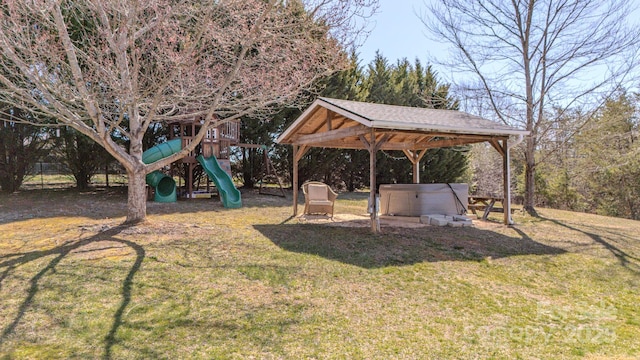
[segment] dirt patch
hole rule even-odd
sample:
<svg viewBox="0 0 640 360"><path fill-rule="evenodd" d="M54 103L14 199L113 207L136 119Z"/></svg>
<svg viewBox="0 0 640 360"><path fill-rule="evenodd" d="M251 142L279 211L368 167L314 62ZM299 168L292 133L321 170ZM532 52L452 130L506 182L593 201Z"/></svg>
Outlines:
<svg viewBox="0 0 640 360"><path fill-rule="evenodd" d="M354 214L337 214L333 217L322 215L303 215L297 218L300 223L322 224L324 225L342 227L367 228L371 226L370 217L364 214L360 215ZM396 219L382 218L380 219L381 227L393 227L414 229L419 228L429 227L429 225L420 223L418 219L400 218Z"/></svg>

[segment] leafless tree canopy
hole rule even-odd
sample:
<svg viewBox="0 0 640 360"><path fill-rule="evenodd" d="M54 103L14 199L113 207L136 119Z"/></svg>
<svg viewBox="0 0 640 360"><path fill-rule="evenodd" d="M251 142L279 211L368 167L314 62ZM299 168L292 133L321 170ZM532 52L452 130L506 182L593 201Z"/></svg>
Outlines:
<svg viewBox="0 0 640 360"><path fill-rule="evenodd" d="M132 173L145 174L178 159L190 149L147 166L141 163L142 137L151 123L201 115L207 125L215 121L224 121L261 110L272 104L294 100L296 95L317 78L342 67L345 63L342 50L358 37L362 29L356 26L375 9L376 0L202 0L4 0L0 6L0 100L44 114L77 129L103 146ZM112 140L115 133L131 140L130 149L123 149Z"/></svg>

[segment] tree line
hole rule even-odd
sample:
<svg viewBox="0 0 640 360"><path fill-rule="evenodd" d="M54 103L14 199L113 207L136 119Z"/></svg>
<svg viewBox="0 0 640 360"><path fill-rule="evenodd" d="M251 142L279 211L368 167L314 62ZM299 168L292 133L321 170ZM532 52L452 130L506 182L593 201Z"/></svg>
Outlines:
<svg viewBox="0 0 640 360"><path fill-rule="evenodd" d="M536 205L640 220L640 146L639 95L622 91L608 101L586 122L584 113L572 112L548 119L549 127L536 154L539 165L536 174ZM274 139L286 129L317 96L387 104L446 109L458 109L461 101L450 92L451 85L441 81L432 65L423 65L418 59L413 62L403 59L391 62L379 52L373 61L365 66L361 65L356 54L351 54L349 68L322 80L322 91L318 93L304 93L305 101L298 107L273 108L269 117L243 117L241 124L241 142L266 145L266 149L236 148L233 169L239 181L247 188L255 187L261 179L265 165L263 151L267 151L271 162L286 183L291 179L292 149L275 144ZM77 189L89 189L91 177L114 161L105 150L80 133L69 127L38 127L14 121L18 117L32 115L19 109L4 110L0 131L0 149L4 155L0 161L0 186L4 192L17 191L33 163L47 157L61 161L75 178ZM431 149L421 161L421 182L469 182L473 191L498 194L501 190L501 160L492 148L480 144L453 148ZM369 159L367 151L338 149L312 149L300 162L300 180L317 180L325 182L338 189L349 191L367 188ZM377 183L411 183L412 166L401 151L378 152ZM516 148L513 155L514 195L522 200L525 190L523 148ZM156 126L145 137L145 149L163 141L167 135L163 126Z"/></svg>
<svg viewBox="0 0 640 360"><path fill-rule="evenodd" d="M260 113L272 106L295 103L298 93L323 76L344 68L346 58L342 52L356 41L377 6L377 0L333 0L318 2L310 0L252 0L221 2L194 2L190 0L120 1L100 1L86 0L53 2L6 0L0 6L0 100L10 106L26 109L35 115L24 120L40 126L47 118L82 133L107 151L126 171L128 180L127 223L144 221L146 214L145 174L167 166L188 154L205 136L210 125L217 125L245 116ZM192 142L176 153L149 164L142 162L145 135L157 124L196 118L202 119L202 127ZM124 147L118 138L126 138Z"/></svg>
<svg viewBox="0 0 640 360"><path fill-rule="evenodd" d="M441 82L432 66L425 66L418 59L411 63L405 58L392 63L379 52L371 62L364 67L360 65L355 54L351 54L350 67L322 81L322 91L318 94L306 94L307 101L305 105L309 105L316 96L393 105L458 110L459 103L449 92L449 85ZM299 175L301 183L307 180L316 180L325 182L336 188L351 191L368 187L369 179L369 154L366 150L313 148L299 162ZM292 149L287 146L276 146L273 141L303 112L302 108L283 108L267 121L257 118L243 118L241 140L246 143L257 143L267 145L270 150L270 157L279 173L290 179L292 175ZM469 146L462 146L452 148L430 149L420 163L420 181L424 183L460 181L467 172ZM412 183L412 166L402 151L382 151L377 154L377 183ZM243 161L239 168L244 184L250 186L260 180L261 169L264 165L260 149L238 149L245 154L239 156Z"/></svg>
<svg viewBox="0 0 640 360"><path fill-rule="evenodd" d="M546 135L545 144L536 155L541 162L535 179L537 191L536 196L537 203L550 207L640 220L640 124L639 117L640 111L639 94L621 91L607 101L586 123L582 114L576 112L565 115Z"/></svg>
<svg viewBox="0 0 640 360"><path fill-rule="evenodd" d="M506 1L502 0L433 0L421 17L433 40L445 44L449 50L446 57L439 60L442 65L461 76L457 84L473 101L469 102L475 113L480 112L506 124L523 128L531 133L524 140L524 168L523 199L525 211L535 216L536 176L540 176L540 151L551 144L563 145L563 141L548 142L548 133L577 111L582 117L574 119L579 122L589 121L607 99L611 99L621 87L638 85L632 80L637 73L637 60L640 55L640 28L633 14L639 8L637 3L624 0L568 0L564 1L540 0ZM567 141L573 136L565 136Z"/></svg>
<svg viewBox="0 0 640 360"><path fill-rule="evenodd" d="M189 0L144 2L91 1L33 2L10 0L0 4L0 185L3 191L17 190L25 174L24 162L55 153L66 161L82 189L96 168L87 168L95 158L107 164L113 158L128 174L127 222L142 221L146 215L144 174L166 166L193 149L206 132L200 131L192 145L152 164L141 163L142 150L163 139L164 123L200 116L205 128L242 117L244 142L268 145L317 96L402 105L464 110L531 131L513 155L517 189L527 211L535 216L535 204L634 218L638 217L637 95L620 89L632 88L640 54L640 27L628 22L636 3L623 0L571 0L565 1L435 0L421 18L434 39L449 45L449 55L437 64L462 77L452 84L441 84L433 67L401 59L392 64L380 54L363 68L355 55L348 56L377 6L377 0L281 1L256 0L195 4ZM421 162L421 182L469 181L480 190L490 188L496 181L492 153L481 146L431 150ZM314 149L302 160L300 178L320 180L351 191L366 186L366 154L353 150ZM388 151L379 153L378 183L409 182L411 167L402 154ZM240 150L237 170L248 187L256 183L261 159L254 150ZM267 150L282 175L291 170L291 149L273 146Z"/></svg>
<svg viewBox="0 0 640 360"><path fill-rule="evenodd" d="M241 142L266 145L269 157L277 170L286 180L290 179L292 155L290 147L274 145L275 138L290 125L317 96L399 105L445 109L458 109L458 103L449 93L449 85L441 83L432 67L423 65L417 59L413 64L404 58L392 64L380 53L366 68L359 65L357 56L352 54L348 68L320 81L319 88L324 89L319 93L304 93L299 95L305 99L296 107L272 107L269 117L243 117L241 124ZM0 182L3 191L12 192L18 190L28 171L36 161L42 160L46 156L63 164L75 178L77 188L83 190L89 187L91 177L114 161L107 151L80 132L65 126L33 126L17 119L21 116L33 116L16 108L4 112L3 126L0 130L5 157L0 165ZM369 154L362 150L314 149L300 162L300 179L305 180L320 180L340 189L351 191L368 187ZM430 149L421 162L421 182L456 182L466 173L469 147L457 147L449 149ZM401 151L385 151L378 154L379 171L377 175L379 183L406 183L412 180L412 166ZM263 149L237 148L234 169L246 187L253 187L261 178L264 165ZM166 140L167 130L160 124L156 124L145 136L145 149ZM126 146L127 139L123 137L116 140Z"/></svg>

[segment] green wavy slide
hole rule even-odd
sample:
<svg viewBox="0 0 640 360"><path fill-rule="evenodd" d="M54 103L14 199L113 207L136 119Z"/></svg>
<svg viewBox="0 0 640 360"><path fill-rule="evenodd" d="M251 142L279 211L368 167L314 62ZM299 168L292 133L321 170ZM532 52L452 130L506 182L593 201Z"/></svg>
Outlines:
<svg viewBox="0 0 640 360"><path fill-rule="evenodd" d="M215 156L212 156L208 158L204 158L204 156L200 155L195 159L200 163L207 174L214 182L217 188L224 207L227 208L240 208L242 205L240 192L233 183L232 179L220 166Z"/></svg>

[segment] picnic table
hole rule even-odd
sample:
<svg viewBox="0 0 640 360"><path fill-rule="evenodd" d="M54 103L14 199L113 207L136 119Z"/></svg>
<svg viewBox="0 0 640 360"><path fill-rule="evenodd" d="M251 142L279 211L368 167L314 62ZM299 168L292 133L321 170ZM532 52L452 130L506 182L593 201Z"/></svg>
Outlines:
<svg viewBox="0 0 640 360"><path fill-rule="evenodd" d="M503 197L487 196L481 196L471 195L468 199L469 204L468 207L473 213L474 215L478 216L477 210L484 211L481 219L486 221L488 216L490 212L497 212L501 213L505 210L502 208L495 207L495 203L499 201L502 205Z"/></svg>

